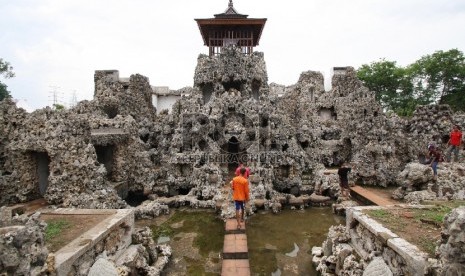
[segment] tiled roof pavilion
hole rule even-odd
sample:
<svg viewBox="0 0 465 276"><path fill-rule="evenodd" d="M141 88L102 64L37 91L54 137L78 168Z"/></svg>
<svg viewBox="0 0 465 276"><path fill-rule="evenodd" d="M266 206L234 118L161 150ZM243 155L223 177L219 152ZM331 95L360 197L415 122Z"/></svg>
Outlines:
<svg viewBox="0 0 465 276"><path fill-rule="evenodd" d="M267 18L248 18L248 15L241 14L237 12L233 5L233 1L229 0L228 8L222 13L214 15L214 18L202 19L194 19L196 20L204 42L204 45L208 46L210 50L210 55L221 54L221 47L233 44L242 48L243 53L248 54L253 53L253 47L258 45Z"/></svg>

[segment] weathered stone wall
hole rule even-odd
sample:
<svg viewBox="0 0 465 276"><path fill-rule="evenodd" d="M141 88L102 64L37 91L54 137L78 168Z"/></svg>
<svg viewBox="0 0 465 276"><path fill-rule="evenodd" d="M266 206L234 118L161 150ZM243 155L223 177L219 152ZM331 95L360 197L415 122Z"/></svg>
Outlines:
<svg viewBox="0 0 465 276"><path fill-rule="evenodd" d="M91 210L59 209L49 212L56 215L91 214L107 214L111 217L105 219L57 251L52 253L48 252L45 242L45 230L47 224L39 219L40 213L36 213L30 217L26 215L11 217L11 208L4 207L0 209L0 274L5 275L102 275L103 271L115 273L109 275L159 275L168 262L171 255L171 249L169 245L155 243L152 237L152 231L147 227L140 229L135 229L134 220L134 210L107 210L99 211Z"/></svg>
<svg viewBox="0 0 465 276"><path fill-rule="evenodd" d="M453 114L447 106L420 106L411 119L403 119L391 114L384 114L372 93L357 79L355 70L350 67L335 67L331 91L324 91L324 79L320 72L304 71L296 84L287 87L276 84L269 85L263 53L243 54L237 47L226 47L220 56L199 55L194 77L194 86L175 91L182 98L173 105L171 113L161 112L157 115L151 101L152 89L147 78L136 74L127 79L121 79L117 70L96 71L94 100L82 102L72 109L57 111L47 108L28 114L7 101L1 102L0 189L4 195L0 203L9 204L43 197L51 204L90 208L119 208L126 205L120 198L132 193L140 196L152 194L163 197L183 195L193 196L200 200L223 200L215 191L223 186L231 177L230 171L239 163L245 161L252 170L253 199L267 200L261 206L276 205L283 197L317 194L333 198L339 195L337 179L327 178L321 172L344 162L352 162L352 180L362 184L383 186L400 185L398 175L408 163L415 162L431 140L444 147L450 126L454 123L465 126L465 115Z"/></svg>
<svg viewBox="0 0 465 276"><path fill-rule="evenodd" d="M393 197L397 199L403 199L409 203L415 203L417 204L427 200L433 200L437 199L442 200L465 200L465 166L461 163L456 163L440 162L438 166L438 179L433 182L433 175L431 167L429 164L409 163L405 166L404 170L398 174L397 181L399 188L393 193Z"/></svg>
<svg viewBox="0 0 465 276"><path fill-rule="evenodd" d="M45 245L45 232L46 224L38 220L38 215L35 215L22 221L11 221L11 217L7 220L2 213L2 219L0 225L0 273L7 275L40 275L47 271L43 268L47 261L48 251ZM6 225L4 221L10 221Z"/></svg>
<svg viewBox="0 0 465 276"><path fill-rule="evenodd" d="M437 275L463 275L465 271L465 207L463 206L453 210L450 214L445 217L443 230L441 234L441 238L440 245L436 248L436 252L442 264L442 268L438 270Z"/></svg>
<svg viewBox="0 0 465 276"><path fill-rule="evenodd" d="M96 96L94 101L83 101L72 109L57 111L46 108L26 115L21 109L16 109L10 104L2 103L3 120L9 123L2 125L5 142L2 146L3 156L7 156L2 163L1 189L5 191L6 196L2 198L2 204L21 202L43 197L51 204L84 208L120 208L126 206L113 187L125 183L129 190L142 190L149 185L154 185L151 180L152 163L148 146L143 141L153 126L155 111L151 103L151 89L147 78L137 75L131 77L128 82L119 82L115 72L111 73L96 71Z"/></svg>
<svg viewBox="0 0 465 276"><path fill-rule="evenodd" d="M347 210L346 225L336 226L329 229L328 237L321 248L315 247L311 250L314 256L313 261L316 266L318 271L323 275L372 275L430 275L433 269L436 264L434 260L428 259L428 255L420 250L415 246L409 243L363 213L363 210L382 207L354 207Z"/></svg>

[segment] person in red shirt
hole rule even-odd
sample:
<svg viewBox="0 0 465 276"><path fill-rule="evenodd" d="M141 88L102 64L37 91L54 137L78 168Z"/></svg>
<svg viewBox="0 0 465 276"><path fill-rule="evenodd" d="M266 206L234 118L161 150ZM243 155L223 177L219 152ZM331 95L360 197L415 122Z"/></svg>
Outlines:
<svg viewBox="0 0 465 276"><path fill-rule="evenodd" d="M233 199L235 203L236 214L237 224L237 229L241 229L241 224L244 220L245 207L245 203L249 200L249 187L247 178L245 177L246 173L246 168L240 168L240 175L233 178L231 184L233 192Z"/></svg>
<svg viewBox="0 0 465 276"><path fill-rule="evenodd" d="M446 158L448 162L452 162L451 156L452 151L454 153L455 161L458 161L459 149L462 143L462 133L458 125L454 125L452 130L450 134L450 138L448 142L449 146L446 152Z"/></svg>
<svg viewBox="0 0 465 276"><path fill-rule="evenodd" d="M246 170L245 178L248 179L248 178L250 174L250 168L246 167L245 167L243 163L239 163L241 164L236 168L235 173L236 176L238 176L242 173L240 173L241 168L245 168Z"/></svg>

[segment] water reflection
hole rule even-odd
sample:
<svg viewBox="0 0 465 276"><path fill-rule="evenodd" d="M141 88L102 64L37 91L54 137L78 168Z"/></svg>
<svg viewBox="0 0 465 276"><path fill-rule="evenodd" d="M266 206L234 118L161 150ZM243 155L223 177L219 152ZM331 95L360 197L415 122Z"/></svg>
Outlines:
<svg viewBox="0 0 465 276"><path fill-rule="evenodd" d="M170 238L165 236L160 236L159 238L158 236L157 243L157 244L161 244L166 243L170 241Z"/></svg>
<svg viewBox="0 0 465 276"><path fill-rule="evenodd" d="M296 257L298 252L299 252L299 248L295 242L294 244L294 250L292 252L284 254L287 256L290 257Z"/></svg>
<svg viewBox="0 0 465 276"><path fill-rule="evenodd" d="M285 210L276 215L268 212L264 212L250 217L247 222L247 235L250 263L252 275L317 275L311 263L311 248L314 246L320 246L325 239L330 226L344 223L344 219L333 214L330 208L311 208L299 211Z"/></svg>

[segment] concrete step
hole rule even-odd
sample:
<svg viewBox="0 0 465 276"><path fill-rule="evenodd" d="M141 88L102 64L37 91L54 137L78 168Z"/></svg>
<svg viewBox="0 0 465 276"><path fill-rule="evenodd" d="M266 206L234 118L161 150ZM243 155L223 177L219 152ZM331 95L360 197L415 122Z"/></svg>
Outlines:
<svg viewBox="0 0 465 276"><path fill-rule="evenodd" d="M224 237L223 255L223 259L248 259L248 255L247 238L246 234L226 234Z"/></svg>
<svg viewBox="0 0 465 276"><path fill-rule="evenodd" d="M223 260L222 265L222 270L221 275L224 276L250 276L250 268L249 261L248 259L246 260Z"/></svg>

